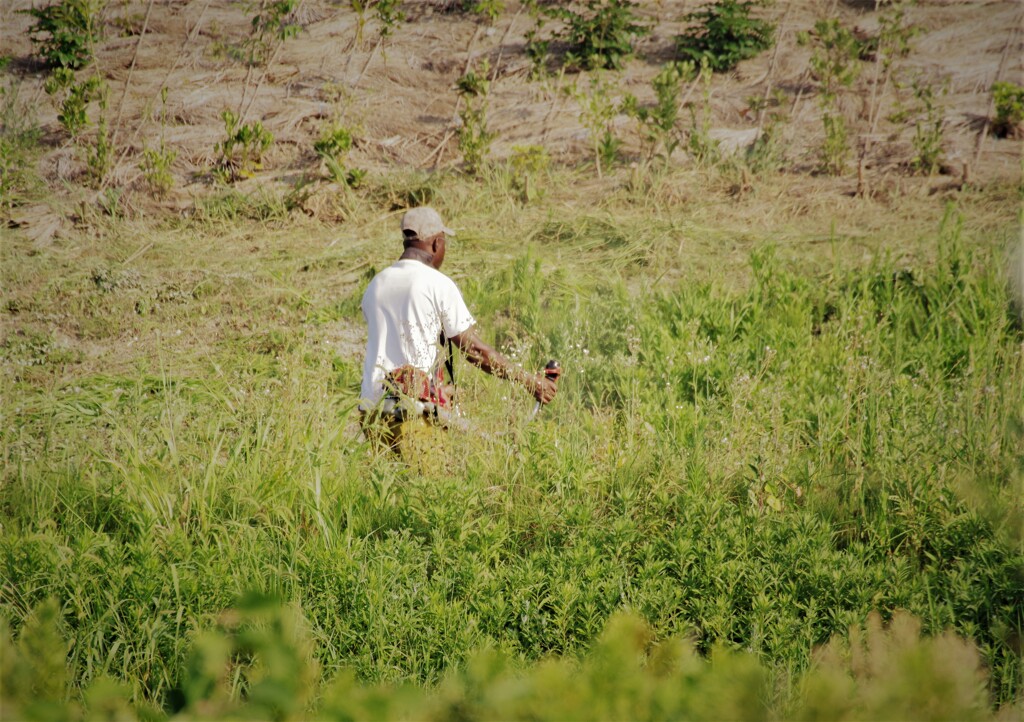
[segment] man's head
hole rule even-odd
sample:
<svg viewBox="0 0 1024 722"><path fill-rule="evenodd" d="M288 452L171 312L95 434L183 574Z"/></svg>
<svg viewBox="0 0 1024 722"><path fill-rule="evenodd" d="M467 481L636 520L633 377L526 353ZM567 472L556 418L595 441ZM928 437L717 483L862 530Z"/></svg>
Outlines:
<svg viewBox="0 0 1024 722"><path fill-rule="evenodd" d="M452 236L456 234L444 225L440 216L433 208L423 206L408 210L402 217L401 226L404 247L408 249L413 248L431 253L432 258L429 264L438 269L444 260L446 236Z"/></svg>

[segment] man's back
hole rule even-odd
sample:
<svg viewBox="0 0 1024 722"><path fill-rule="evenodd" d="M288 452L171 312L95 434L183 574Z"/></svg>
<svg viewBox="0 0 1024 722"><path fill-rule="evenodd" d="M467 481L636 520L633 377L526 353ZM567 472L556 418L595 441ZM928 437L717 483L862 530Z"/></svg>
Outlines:
<svg viewBox="0 0 1024 722"><path fill-rule="evenodd" d="M362 299L362 310L368 326L368 339L361 393L364 407L374 406L382 395L385 375L407 364L428 373L437 367L440 333L448 337L459 335L475 323L453 281L439 271L417 260L404 259L381 271L370 283Z"/></svg>

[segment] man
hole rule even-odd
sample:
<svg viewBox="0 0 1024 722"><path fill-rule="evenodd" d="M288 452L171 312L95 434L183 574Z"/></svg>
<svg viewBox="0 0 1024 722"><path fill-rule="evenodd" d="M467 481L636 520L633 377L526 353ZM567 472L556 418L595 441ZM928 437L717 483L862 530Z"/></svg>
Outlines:
<svg viewBox="0 0 1024 722"><path fill-rule="evenodd" d="M451 386L444 383L442 369L447 354L444 349L446 341L460 348L467 359L487 373L521 384L541 403L547 404L556 396L556 382L542 374L531 374L510 362L478 337L474 320L454 282L438 270L444 262L447 236L454 235L433 208L419 207L406 211L401 222L404 251L397 262L377 274L369 285L362 299L362 310L368 326L368 340L362 380L360 407L367 435L399 451L404 422L421 423L425 420L445 427L455 422L451 407Z"/></svg>

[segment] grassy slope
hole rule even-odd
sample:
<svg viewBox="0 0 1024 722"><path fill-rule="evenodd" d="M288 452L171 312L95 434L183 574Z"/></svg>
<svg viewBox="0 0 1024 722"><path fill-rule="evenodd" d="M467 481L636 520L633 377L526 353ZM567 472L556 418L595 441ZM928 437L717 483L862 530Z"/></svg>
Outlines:
<svg viewBox="0 0 1024 722"><path fill-rule="evenodd" d="M188 697L185 659L200 630L211 628L248 588L275 593L299 609L323 678L350 667L362 681L435 681L475 649L490 644L520 662L589 649L614 611L627 608L648 621L653 639L689 634L700 652L719 644L755 652L774 681L741 714L799 709L796 683L814 648L877 611L911 610L930 635L950 627L978 646L995 703L1020 699L1021 573L1019 420L1024 392L1020 334L1007 310L999 259L1016 232L1015 188L968 189L949 198L895 194L887 203L847 199L782 175L757 181L751 193L734 199L718 174L677 174L633 190L626 175L598 184L584 176L559 172L542 201L522 209L496 179L393 177L376 182L353 203L351 221L331 227L289 218L276 200L208 202L195 220L163 223L95 219L69 239L35 251L12 233L4 236L5 310L3 422L3 612L16 629L43 598L56 598L74 687L106 674L125 680L133 697L175 707ZM528 398L463 367L465 405L486 435L444 438L441 467L419 472L373 454L355 435L351 415L360 362L358 296L367 274L395 256L393 200L426 191L460 232L449 265L489 336L533 367L556 355L567 368L561 396L540 421L527 426ZM222 683L230 690L248 684L240 671Z"/></svg>

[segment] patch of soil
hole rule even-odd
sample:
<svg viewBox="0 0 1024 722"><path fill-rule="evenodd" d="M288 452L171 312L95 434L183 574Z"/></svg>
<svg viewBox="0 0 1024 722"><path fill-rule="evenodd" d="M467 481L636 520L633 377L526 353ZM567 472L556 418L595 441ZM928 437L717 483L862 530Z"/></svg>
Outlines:
<svg viewBox="0 0 1024 722"><path fill-rule="evenodd" d="M408 19L384 40L371 13L358 43L356 15L345 2L302 0L291 19L302 27L297 37L265 47L266 63L250 67L238 59L251 49L252 8L229 0L127 1L107 4L95 66L110 86L108 114L116 154L115 185L142 188L141 153L162 143L178 153L172 168L179 194L203 194L226 132L221 113L229 108L247 122L260 121L275 137L257 177L267 181L294 179L303 168L315 173L319 161L310 150L324 128L335 121L356 131L349 165L378 172L397 167L439 168L458 164L459 99L455 81L485 57L492 67L487 124L493 133L492 158L507 158L517 145L543 145L554 160L576 163L590 154L589 134L580 119L580 106L565 89L590 87L586 74L566 74L533 81L524 46L535 21L523 3L510 1L493 26L443 0L404 3ZM923 0L906 8L907 20L919 29L909 56L896 62L896 77L906 83L915 78L937 89L943 122L945 167L959 174L968 166L974 182L1020 175L1019 142L994 138L987 128L992 113L990 87L998 79L1021 83L1024 70L1023 6L1017 1ZM713 128L727 134L755 131L764 120L750 103L781 90L779 140L789 169L810 168L823 136L816 86L808 71L809 49L798 44L797 33L811 28L829 7L847 25L868 36L879 29L876 2L781 2L763 11L776 26L777 47L714 78L710 97ZM866 62L856 86L847 93L843 105L864 173L898 172L913 155L914 116L898 125L887 120L892 111L914 106L912 91L876 81L878 66ZM637 54L621 72L603 74L612 98L634 93L642 102L654 101L650 81L663 63L673 58L673 40L697 2L667 0L640 3L639 12L653 31L637 43ZM61 134L56 105L41 89L46 74L34 57L28 31L33 19L18 12L38 4L38 0L8 0L0 10L0 54L14 59L3 72L7 82L20 82L46 135ZM44 157L39 167L57 192L70 176L67 138ZM622 114L613 121L627 160L641 157L639 135L633 121ZM689 100L700 102L700 89L692 89Z"/></svg>

